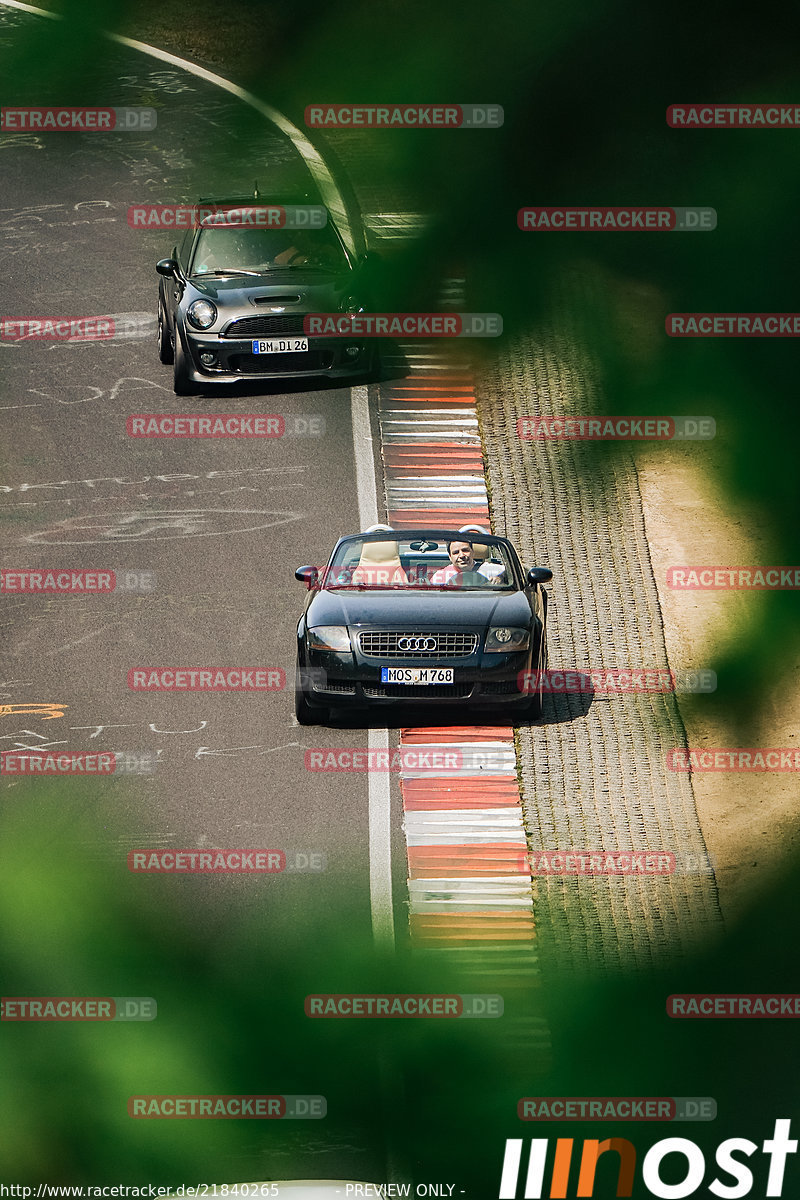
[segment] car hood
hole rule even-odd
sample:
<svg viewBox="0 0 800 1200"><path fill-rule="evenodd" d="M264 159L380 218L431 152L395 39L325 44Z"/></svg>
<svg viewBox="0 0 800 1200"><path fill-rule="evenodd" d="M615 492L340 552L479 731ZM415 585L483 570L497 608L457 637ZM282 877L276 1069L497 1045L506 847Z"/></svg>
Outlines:
<svg viewBox="0 0 800 1200"><path fill-rule="evenodd" d="M223 307L252 307L253 314L272 315L269 303L252 303L255 298L275 298L276 306L282 297L300 297L300 301L285 303L284 311L290 313L304 307L311 311L327 311L322 305L338 307L340 298L353 286L349 274L313 272L305 272L300 268L293 272L266 273L258 278L235 276L224 277L206 276L194 276L188 281L187 292L193 291L197 295L190 297L208 299Z"/></svg>
<svg viewBox="0 0 800 1200"><path fill-rule="evenodd" d="M335 591L325 590L318 592L308 609L306 620L308 625L398 625L415 629L441 625L483 627L494 624L527 626L531 617L531 609L525 592L497 593L487 588L482 592L373 590L365 591L343 589Z"/></svg>

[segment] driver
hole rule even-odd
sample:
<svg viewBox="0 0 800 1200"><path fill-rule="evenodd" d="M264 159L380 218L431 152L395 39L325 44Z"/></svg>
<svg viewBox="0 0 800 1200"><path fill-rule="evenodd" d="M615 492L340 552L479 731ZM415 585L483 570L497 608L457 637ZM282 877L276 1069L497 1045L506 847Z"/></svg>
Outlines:
<svg viewBox="0 0 800 1200"><path fill-rule="evenodd" d="M295 241L286 248L273 257L273 263L278 266L307 265L310 260L309 256L303 248L298 246Z"/></svg>
<svg viewBox="0 0 800 1200"><path fill-rule="evenodd" d="M450 561L450 565L440 569L434 573L429 582L432 586L451 584L458 586L461 581L460 576L467 571L481 577L474 579L475 583L490 583L480 569L476 568L472 542L466 541L453 541L446 544Z"/></svg>

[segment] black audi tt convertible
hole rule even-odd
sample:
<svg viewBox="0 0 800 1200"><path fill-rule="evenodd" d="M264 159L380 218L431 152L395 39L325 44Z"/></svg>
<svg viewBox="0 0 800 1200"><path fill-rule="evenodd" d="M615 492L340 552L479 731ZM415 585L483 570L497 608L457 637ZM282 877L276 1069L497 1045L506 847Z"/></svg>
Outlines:
<svg viewBox="0 0 800 1200"><path fill-rule="evenodd" d="M414 702L497 708L540 716L542 703L541 677L533 673L545 671L547 598L542 585L552 579L552 571L541 566L524 570L510 540L476 531L421 528L401 531L386 527L339 539L326 566L302 566L295 571L296 578L307 585L309 594L297 630L296 716L301 725L324 722L334 708L372 708Z"/></svg>

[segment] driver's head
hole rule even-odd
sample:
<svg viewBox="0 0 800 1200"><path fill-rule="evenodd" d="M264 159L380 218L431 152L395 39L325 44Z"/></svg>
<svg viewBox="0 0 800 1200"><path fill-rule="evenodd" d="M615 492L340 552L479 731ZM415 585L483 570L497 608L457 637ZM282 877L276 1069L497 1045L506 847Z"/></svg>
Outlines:
<svg viewBox="0 0 800 1200"><path fill-rule="evenodd" d="M451 563L460 571L470 571L474 569L474 562L475 562L472 543L467 541L453 541L448 544L447 548Z"/></svg>

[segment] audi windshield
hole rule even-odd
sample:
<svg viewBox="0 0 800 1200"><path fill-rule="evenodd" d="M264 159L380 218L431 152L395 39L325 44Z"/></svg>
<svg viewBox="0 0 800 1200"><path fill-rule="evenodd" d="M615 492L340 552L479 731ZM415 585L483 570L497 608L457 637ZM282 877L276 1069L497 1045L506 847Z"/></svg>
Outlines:
<svg viewBox="0 0 800 1200"><path fill-rule="evenodd" d="M519 588L510 554L506 544L487 535L478 534L460 535L448 541L417 536L406 539L392 531L383 539L352 538L344 540L337 548L324 573L321 585L325 590L364 589L418 590L513 591Z"/></svg>

